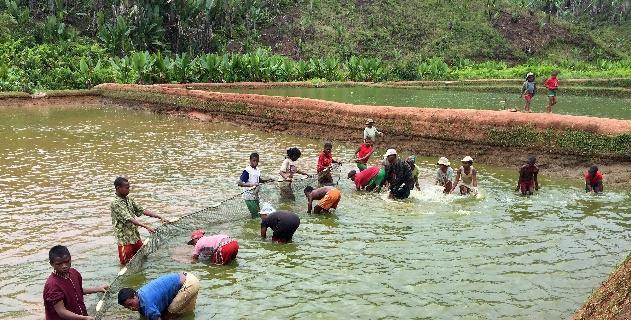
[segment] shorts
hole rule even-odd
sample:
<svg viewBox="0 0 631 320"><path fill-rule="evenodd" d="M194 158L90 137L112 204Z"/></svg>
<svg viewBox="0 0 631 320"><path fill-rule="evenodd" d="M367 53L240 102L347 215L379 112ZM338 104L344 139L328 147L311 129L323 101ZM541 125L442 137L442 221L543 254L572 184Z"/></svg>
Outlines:
<svg viewBox="0 0 631 320"><path fill-rule="evenodd" d="M534 180L529 180L531 181L521 181L519 184L520 190L522 194L529 192L531 193L534 192L535 187L534 189L535 183L534 185Z"/></svg>
<svg viewBox="0 0 631 320"><path fill-rule="evenodd" d="M255 218L260 217L260 213L259 215L260 209L259 200L245 200L245 203L251 215L251 218Z"/></svg>
<svg viewBox="0 0 631 320"><path fill-rule="evenodd" d="M341 198L341 193L338 189L334 188L327 192L323 198L319 201L318 206L322 208L323 209L328 210L332 208L336 209L339 202Z"/></svg>
<svg viewBox="0 0 631 320"><path fill-rule="evenodd" d="M174 314L181 314L195 310L196 301L200 286L199 281L192 273L188 272L184 273L186 277L185 281L169 305L167 309L169 313Z"/></svg>
<svg viewBox="0 0 631 320"><path fill-rule="evenodd" d="M211 259L212 263L223 265L229 264L231 261L235 259L238 253L239 246L236 240L231 239L231 240L223 244L220 244L218 248L215 251Z"/></svg>
<svg viewBox="0 0 631 320"><path fill-rule="evenodd" d="M527 94L526 94L523 96L525 100L525 101L530 102L531 102L532 98L533 100L534 94L535 93L529 93Z"/></svg>
<svg viewBox="0 0 631 320"><path fill-rule="evenodd" d="M367 164L365 163L357 163L357 169L358 167L359 171L363 171L363 170L367 169Z"/></svg>
<svg viewBox="0 0 631 320"><path fill-rule="evenodd" d="M550 90L549 88L547 95L549 97L553 97L557 96L557 92L556 88L555 90Z"/></svg>
<svg viewBox="0 0 631 320"><path fill-rule="evenodd" d="M141 248L143 244L141 240L139 240L135 243L131 244L119 245L118 248L119 262L123 265L127 264L132 258Z"/></svg>

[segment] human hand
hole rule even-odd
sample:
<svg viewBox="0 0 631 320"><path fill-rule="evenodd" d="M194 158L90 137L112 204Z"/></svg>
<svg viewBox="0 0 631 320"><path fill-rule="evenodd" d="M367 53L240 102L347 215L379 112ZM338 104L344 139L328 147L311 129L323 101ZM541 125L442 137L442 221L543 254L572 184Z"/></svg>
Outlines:
<svg viewBox="0 0 631 320"><path fill-rule="evenodd" d="M94 318L90 316L84 316L83 319L86 320L94 320Z"/></svg>
<svg viewBox="0 0 631 320"><path fill-rule="evenodd" d="M145 228L151 233L155 233L156 232L155 228L154 228L150 226L146 226Z"/></svg>
<svg viewBox="0 0 631 320"><path fill-rule="evenodd" d="M110 288L110 286L106 284L104 285L102 285L98 287L97 286L97 290L100 292L105 292L109 290Z"/></svg>

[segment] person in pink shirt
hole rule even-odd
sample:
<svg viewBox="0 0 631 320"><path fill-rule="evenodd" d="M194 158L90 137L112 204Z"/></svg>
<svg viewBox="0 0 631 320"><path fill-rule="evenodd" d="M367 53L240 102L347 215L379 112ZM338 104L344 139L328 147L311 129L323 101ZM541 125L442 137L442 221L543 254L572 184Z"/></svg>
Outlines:
<svg viewBox="0 0 631 320"><path fill-rule="evenodd" d="M186 244L190 245L194 245L193 253L192 256L193 260L204 259L209 259L213 264L226 265L236 258L239 249L238 242L227 235L221 234L206 236L204 230L199 229L194 231L191 236L191 240Z"/></svg>

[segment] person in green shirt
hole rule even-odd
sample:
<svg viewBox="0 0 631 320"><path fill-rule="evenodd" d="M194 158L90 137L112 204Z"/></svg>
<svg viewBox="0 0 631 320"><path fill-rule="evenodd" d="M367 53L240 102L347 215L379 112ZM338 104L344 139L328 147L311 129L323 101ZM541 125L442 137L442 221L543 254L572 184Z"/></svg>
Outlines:
<svg viewBox="0 0 631 320"><path fill-rule="evenodd" d="M112 222L114 233L118 243L118 251L120 263L124 265L128 263L137 251L141 248L143 244L138 231L138 226L145 228L151 233L155 232L154 228L136 219L138 217L145 215L159 219L164 223L168 223L169 221L158 215L150 211L145 209L134 201L134 199L128 196L130 187L129 181L125 178L117 177L114 182L116 193L116 197L110 205Z"/></svg>

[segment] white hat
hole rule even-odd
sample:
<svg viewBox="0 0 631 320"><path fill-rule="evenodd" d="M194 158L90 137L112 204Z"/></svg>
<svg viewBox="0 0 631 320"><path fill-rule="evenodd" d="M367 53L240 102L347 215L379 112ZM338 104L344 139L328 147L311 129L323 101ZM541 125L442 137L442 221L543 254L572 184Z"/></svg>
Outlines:
<svg viewBox="0 0 631 320"><path fill-rule="evenodd" d="M271 204L266 202L267 203L263 203L261 208L259 212L259 214L264 215L268 215L276 211Z"/></svg>
<svg viewBox="0 0 631 320"><path fill-rule="evenodd" d="M444 165L449 166L450 164L449 159L445 157L441 157L438 161L439 166L440 165Z"/></svg>
<svg viewBox="0 0 631 320"><path fill-rule="evenodd" d="M462 162L473 162L473 158L469 156L464 157L461 161Z"/></svg>
<svg viewBox="0 0 631 320"><path fill-rule="evenodd" d="M534 76L534 73L530 72L528 72L526 76L527 79L529 76Z"/></svg>
<svg viewBox="0 0 631 320"><path fill-rule="evenodd" d="M388 149L385 154L384 156L387 157L391 155L397 155L397 153L395 149Z"/></svg>

